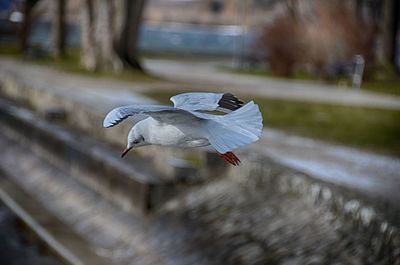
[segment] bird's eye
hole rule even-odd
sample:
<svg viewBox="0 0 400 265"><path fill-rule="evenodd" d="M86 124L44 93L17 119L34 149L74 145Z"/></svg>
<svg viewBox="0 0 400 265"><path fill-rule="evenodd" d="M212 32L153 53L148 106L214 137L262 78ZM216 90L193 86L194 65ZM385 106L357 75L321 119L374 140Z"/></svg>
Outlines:
<svg viewBox="0 0 400 265"><path fill-rule="evenodd" d="M145 141L143 136L138 136L140 137L136 139L131 143L133 144L137 144L141 142L144 142Z"/></svg>

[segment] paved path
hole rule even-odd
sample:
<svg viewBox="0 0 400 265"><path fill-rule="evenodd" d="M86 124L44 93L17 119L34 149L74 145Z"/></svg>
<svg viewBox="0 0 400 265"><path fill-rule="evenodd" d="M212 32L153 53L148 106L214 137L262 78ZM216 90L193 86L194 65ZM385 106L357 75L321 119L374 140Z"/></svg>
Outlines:
<svg viewBox="0 0 400 265"><path fill-rule="evenodd" d="M341 146L337 146L306 138L289 135L276 130L265 129L261 141L251 146L254 151L266 154L279 162L302 171L322 180L340 185L358 189L366 193L381 197L393 202L400 201L400 195L397 191L400 186L400 159L365 152ZM0 59L0 79L5 75L14 77L32 86L32 89L46 89L51 93L62 95L80 103L85 104L105 113L111 108L119 105L149 102L150 100L134 92L136 88L141 91L146 85L150 88L157 84L139 84L92 78L67 74L44 67L7 59Z"/></svg>
<svg viewBox="0 0 400 265"><path fill-rule="evenodd" d="M200 85L207 88L213 87L217 90L226 90L248 95L255 95L273 98L308 101L372 107L395 109L400 109L400 97L385 95L364 91L340 88L330 85L321 84L316 82L297 81L283 80L245 75L241 75L224 72L218 68L218 63L214 62L210 63L189 61L178 61L154 59L145 59L145 66L149 71L168 80L176 80L194 85Z"/></svg>

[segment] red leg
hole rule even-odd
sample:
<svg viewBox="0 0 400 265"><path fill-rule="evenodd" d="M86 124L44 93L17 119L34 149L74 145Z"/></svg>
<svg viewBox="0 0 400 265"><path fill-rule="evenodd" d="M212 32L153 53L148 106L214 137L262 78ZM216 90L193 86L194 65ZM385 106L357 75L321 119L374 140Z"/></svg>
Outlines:
<svg viewBox="0 0 400 265"><path fill-rule="evenodd" d="M241 162L239 158L232 152L226 152L228 153L220 154L219 153L220 157L221 157L229 163L235 166L239 165L240 161Z"/></svg>

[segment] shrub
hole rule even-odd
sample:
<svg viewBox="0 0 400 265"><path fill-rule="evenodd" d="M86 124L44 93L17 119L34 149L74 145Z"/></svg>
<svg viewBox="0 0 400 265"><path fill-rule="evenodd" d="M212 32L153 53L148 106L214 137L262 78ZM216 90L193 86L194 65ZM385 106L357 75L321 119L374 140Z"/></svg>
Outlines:
<svg viewBox="0 0 400 265"><path fill-rule="evenodd" d="M266 49L268 54L267 59L272 71L278 75L289 76L293 74L296 64L301 61L304 48L300 32L300 28L294 17L288 16L280 16L268 27L266 29L261 39L261 44L260 46Z"/></svg>
<svg viewBox="0 0 400 265"><path fill-rule="evenodd" d="M260 39L259 48L267 50L268 58L268 62L272 71L279 75L289 76L299 67L305 68L310 65L314 72L323 77L330 77L339 73L334 69L352 62L356 54L362 54L366 62L366 71L370 70L374 64L374 51L376 32L375 27L362 19L355 15L354 6L343 0L334 0L330 1L297 1L302 4L303 8L288 8L280 15L275 18L272 23L266 26Z"/></svg>

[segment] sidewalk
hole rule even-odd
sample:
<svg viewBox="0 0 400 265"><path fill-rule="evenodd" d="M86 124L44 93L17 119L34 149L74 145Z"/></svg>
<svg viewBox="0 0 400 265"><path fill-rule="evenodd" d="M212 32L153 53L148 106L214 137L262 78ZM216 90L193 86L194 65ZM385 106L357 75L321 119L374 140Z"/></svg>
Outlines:
<svg viewBox="0 0 400 265"><path fill-rule="evenodd" d="M188 61L178 61L155 59L146 59L144 62L147 69L154 74L169 80L173 80L183 82L184 87L186 83L190 86L195 85L209 89L214 86L216 90L221 90L235 92L248 95L261 96L272 98L340 104L356 106L361 106L394 109L400 109L400 97L380 94L359 90L339 88L331 85L321 84L314 82L284 80L229 73L222 71L215 62L211 63Z"/></svg>
<svg viewBox="0 0 400 265"><path fill-rule="evenodd" d="M315 178L342 186L356 189L369 196L382 198L396 206L400 198L398 191L400 184L400 159L373 154L341 146L337 146L306 138L289 135L275 130L265 129L261 141L244 150L253 150L258 155L266 155L281 163L311 175ZM45 67L9 59L0 58L0 80L10 76L34 89L45 90L50 94L56 94L92 108L98 111L102 116L113 107L127 104L148 103L153 101L135 92L153 88L164 84L154 83L138 84L130 82L121 82L108 79L98 79L64 73ZM388 103L387 108L393 108L399 102L397 98L385 96L383 101ZM364 97L371 99L377 99L376 105L380 98L368 93ZM121 135L121 139L125 139L125 135ZM339 96L346 97L345 93ZM389 102L396 103L391 106ZM233 90L238 91L237 87Z"/></svg>

